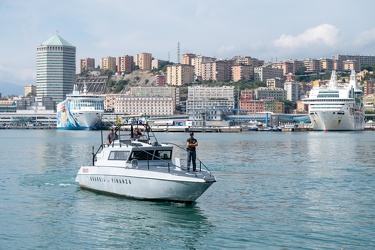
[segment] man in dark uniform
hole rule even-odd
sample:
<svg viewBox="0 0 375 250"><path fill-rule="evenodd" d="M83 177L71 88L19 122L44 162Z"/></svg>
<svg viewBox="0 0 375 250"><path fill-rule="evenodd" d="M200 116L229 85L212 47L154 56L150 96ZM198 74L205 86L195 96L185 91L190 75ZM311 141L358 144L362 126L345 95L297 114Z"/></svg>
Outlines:
<svg viewBox="0 0 375 250"><path fill-rule="evenodd" d="M194 133L192 132L191 131L190 136L187 140L187 143L186 141L188 155L187 156L187 166L188 172L190 169L190 165L192 160L193 166L193 171L196 171L196 147L198 146L198 142L194 137Z"/></svg>

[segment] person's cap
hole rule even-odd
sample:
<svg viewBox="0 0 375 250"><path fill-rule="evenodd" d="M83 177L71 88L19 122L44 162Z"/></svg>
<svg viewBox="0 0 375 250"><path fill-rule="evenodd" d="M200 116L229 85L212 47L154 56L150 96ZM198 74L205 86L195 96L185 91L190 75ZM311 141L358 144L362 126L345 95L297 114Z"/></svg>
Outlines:
<svg viewBox="0 0 375 250"><path fill-rule="evenodd" d="M190 132L190 135L194 135L194 133L192 132Z"/></svg>

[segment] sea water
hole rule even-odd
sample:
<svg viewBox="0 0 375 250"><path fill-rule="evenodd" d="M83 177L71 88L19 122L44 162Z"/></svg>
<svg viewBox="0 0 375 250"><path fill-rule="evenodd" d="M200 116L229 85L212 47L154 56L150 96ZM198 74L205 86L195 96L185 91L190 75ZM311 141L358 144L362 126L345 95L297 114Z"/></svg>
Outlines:
<svg viewBox="0 0 375 250"><path fill-rule="evenodd" d="M99 194L80 189L74 179L80 165L92 164L92 153L100 143L101 135L99 131L60 131L56 130L19 129L15 130L0 130L1 153L0 162L0 249L239 249L375 249L375 164L374 155L375 135L372 131L354 132L282 132L204 133L194 134L198 142L197 155L213 172L218 180L192 205L164 202L155 202L132 200ZM171 142L184 146L188 133L156 133L159 142ZM179 156L184 159L182 152Z"/></svg>

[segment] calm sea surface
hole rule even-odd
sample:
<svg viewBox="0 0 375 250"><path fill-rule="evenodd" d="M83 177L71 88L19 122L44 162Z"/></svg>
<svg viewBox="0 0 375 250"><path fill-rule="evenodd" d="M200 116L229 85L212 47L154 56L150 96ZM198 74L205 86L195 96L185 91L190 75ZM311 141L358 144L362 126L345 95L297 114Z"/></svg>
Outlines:
<svg viewBox="0 0 375 250"><path fill-rule="evenodd" d="M139 201L103 195L80 189L74 180L80 165L91 163L92 145L96 148L100 141L100 131L77 131L31 130L0 130L1 153L0 162L0 249L233 249L237 248L250 249L375 249L375 164L374 155L375 133L370 131L358 132L249 132L237 134L197 133L195 137L199 140L198 156L215 174L218 181L192 205L158 202ZM171 142L183 145L188 137L187 133L157 133L160 142Z"/></svg>

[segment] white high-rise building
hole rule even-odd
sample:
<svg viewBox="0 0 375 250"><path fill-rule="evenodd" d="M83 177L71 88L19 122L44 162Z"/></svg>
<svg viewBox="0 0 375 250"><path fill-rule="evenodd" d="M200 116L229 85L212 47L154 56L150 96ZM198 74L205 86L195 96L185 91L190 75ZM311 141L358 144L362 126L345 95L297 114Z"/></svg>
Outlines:
<svg viewBox="0 0 375 250"><path fill-rule="evenodd" d="M57 34L52 37L41 44L37 48L36 77L36 81L37 85L36 90L37 101L41 102L46 98L51 98L56 104L66 99L66 95L72 92L75 80L76 68L76 47L72 45Z"/></svg>
<svg viewBox="0 0 375 250"><path fill-rule="evenodd" d="M297 101L300 100L300 86L298 82L285 82L284 85L284 89L286 92L286 99L292 102L293 105L296 105Z"/></svg>

